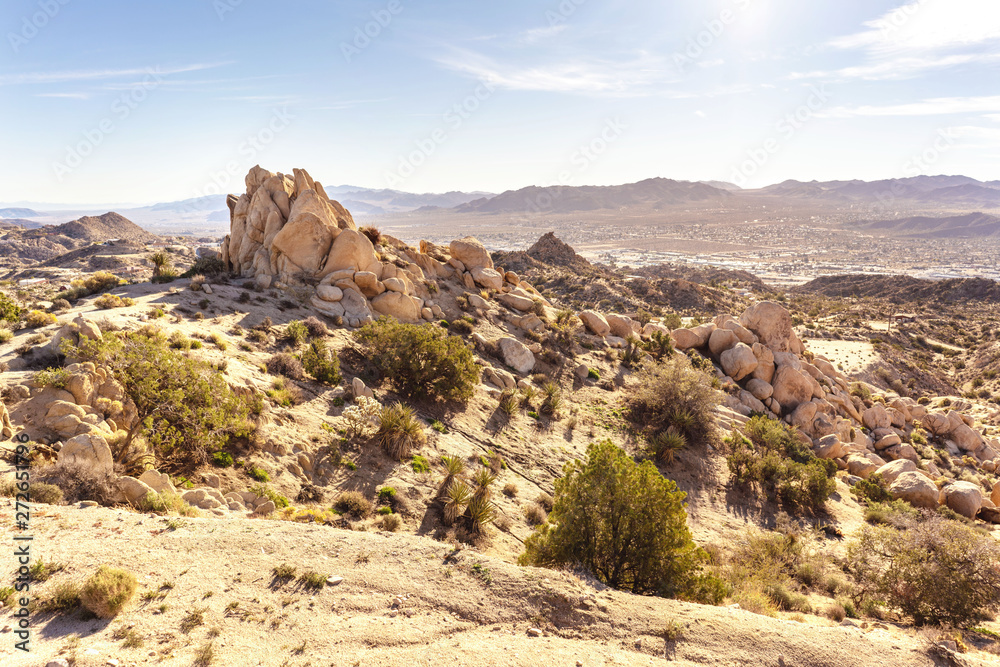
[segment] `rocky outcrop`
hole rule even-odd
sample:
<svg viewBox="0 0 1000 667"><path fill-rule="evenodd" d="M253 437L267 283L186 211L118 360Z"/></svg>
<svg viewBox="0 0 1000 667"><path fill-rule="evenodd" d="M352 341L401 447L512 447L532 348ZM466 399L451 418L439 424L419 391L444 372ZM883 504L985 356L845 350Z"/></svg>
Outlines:
<svg viewBox="0 0 1000 667"><path fill-rule="evenodd" d="M889 493L895 499L903 500L916 507L932 509L938 506L938 489L932 481L919 472L915 471L902 472L889 487Z"/></svg>

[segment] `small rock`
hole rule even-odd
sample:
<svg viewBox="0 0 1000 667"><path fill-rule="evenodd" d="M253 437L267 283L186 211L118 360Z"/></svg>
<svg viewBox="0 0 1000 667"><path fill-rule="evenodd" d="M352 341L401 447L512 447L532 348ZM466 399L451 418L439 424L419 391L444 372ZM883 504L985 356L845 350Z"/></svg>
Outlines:
<svg viewBox="0 0 1000 667"><path fill-rule="evenodd" d="M56 659L46 663L46 667L69 667L69 662L65 659Z"/></svg>
<svg viewBox="0 0 1000 667"><path fill-rule="evenodd" d="M326 582L328 586L336 586L342 583L344 579L340 576L329 576Z"/></svg>
<svg viewBox="0 0 1000 667"><path fill-rule="evenodd" d="M99 505L96 501L92 501L88 500L89 501L81 501L79 505L82 508L95 507Z"/></svg>
<svg viewBox="0 0 1000 667"><path fill-rule="evenodd" d="M527 632L528 636L533 637L542 637L542 630L538 628L529 628Z"/></svg>

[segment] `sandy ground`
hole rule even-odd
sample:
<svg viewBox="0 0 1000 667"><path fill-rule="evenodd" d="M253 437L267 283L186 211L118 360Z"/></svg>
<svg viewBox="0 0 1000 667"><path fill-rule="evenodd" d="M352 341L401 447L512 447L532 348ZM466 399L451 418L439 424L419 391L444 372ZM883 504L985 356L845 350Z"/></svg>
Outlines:
<svg viewBox="0 0 1000 667"><path fill-rule="evenodd" d="M861 372L878 361L880 357L870 343L861 341L851 341L816 339L810 339L806 345L808 349L816 354L824 356L840 370L847 375Z"/></svg>
<svg viewBox="0 0 1000 667"><path fill-rule="evenodd" d="M137 574L141 589L132 604L114 620L35 615L32 655L14 653L11 633L1 633L0 661L6 666L40 665L57 656L76 657L78 665L102 665L115 658L121 666L145 664L190 665L200 649L210 642L219 665L658 665L667 657L677 665L749 665L872 666L933 665L922 636L888 625L845 628L815 617L807 623L763 617L742 610L704 606L614 592L568 573L526 568L413 535L364 533L266 520L184 519L172 530L165 518L106 508L45 507L36 509L31 524L35 554L67 567L32 592L43 596L61 581L84 578L102 563L125 568ZM311 593L295 583L276 582L270 570L284 563L345 579L342 584ZM683 627L680 640L666 642L662 631L671 620ZM119 631L131 628L143 646L125 649ZM185 631L181 623L192 611L202 610L203 622ZM12 503L4 498L0 520L7 527L14 520ZM142 600L143 593L162 594L162 599ZM543 637L529 637L530 627L543 630ZM12 618L4 612L0 624L9 625Z"/></svg>

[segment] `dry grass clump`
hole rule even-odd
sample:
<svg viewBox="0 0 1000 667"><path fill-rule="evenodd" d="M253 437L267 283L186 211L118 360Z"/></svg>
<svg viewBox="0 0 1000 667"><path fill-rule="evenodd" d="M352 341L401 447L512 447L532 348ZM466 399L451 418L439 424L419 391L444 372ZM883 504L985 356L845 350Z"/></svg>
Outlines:
<svg viewBox="0 0 1000 667"><path fill-rule="evenodd" d="M80 599L84 607L100 618L112 618L118 614L134 596L137 588L137 581L135 575L125 570L113 568L103 565L98 568L97 572L85 581L80 591Z"/></svg>
<svg viewBox="0 0 1000 667"><path fill-rule="evenodd" d="M315 316L311 316L302 321L302 322L311 338L319 338L329 335L329 331L326 326L325 323Z"/></svg>
<svg viewBox="0 0 1000 667"><path fill-rule="evenodd" d="M548 514L546 510L538 503L532 503L524 508L524 515L530 525L535 526L543 524L547 520Z"/></svg>
<svg viewBox="0 0 1000 667"><path fill-rule="evenodd" d="M31 310L25 318L25 326L28 328L38 328L57 323L57 319L55 315L38 310Z"/></svg>
<svg viewBox="0 0 1000 667"><path fill-rule="evenodd" d="M134 300L128 297L122 297L112 294L103 294L94 301L94 305L100 309L112 309L133 306L135 302Z"/></svg>
<svg viewBox="0 0 1000 667"><path fill-rule="evenodd" d="M349 514L359 518L363 518L369 515L372 511L372 503L358 491L348 491L340 494L334 501L333 508L337 511L343 514Z"/></svg>
<svg viewBox="0 0 1000 667"><path fill-rule="evenodd" d="M386 454L393 459L401 461L410 457L413 450L423 446L426 442L426 435L422 424L413 408L397 403L382 409L379 415L379 429L374 436Z"/></svg>

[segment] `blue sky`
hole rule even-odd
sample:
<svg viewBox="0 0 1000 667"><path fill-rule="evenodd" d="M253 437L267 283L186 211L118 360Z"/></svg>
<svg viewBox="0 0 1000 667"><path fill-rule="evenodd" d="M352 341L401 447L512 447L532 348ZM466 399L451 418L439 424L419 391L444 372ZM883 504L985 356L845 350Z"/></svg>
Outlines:
<svg viewBox="0 0 1000 667"><path fill-rule="evenodd" d="M690 180L719 179L753 187L786 180L877 179L928 173L961 173L987 180L1000 178L1000 5L996 0L849 1L815 0L577 0L480 2L191 0L7 0L0 24L0 201L151 203L242 189L242 177L254 163L278 172L301 166L327 185L349 184L419 192L457 190L501 191L536 184L616 184L656 176Z"/></svg>

